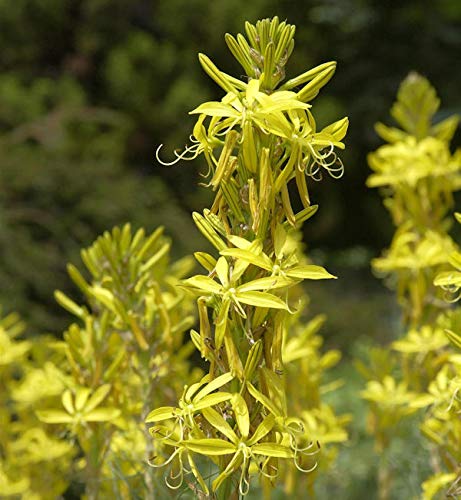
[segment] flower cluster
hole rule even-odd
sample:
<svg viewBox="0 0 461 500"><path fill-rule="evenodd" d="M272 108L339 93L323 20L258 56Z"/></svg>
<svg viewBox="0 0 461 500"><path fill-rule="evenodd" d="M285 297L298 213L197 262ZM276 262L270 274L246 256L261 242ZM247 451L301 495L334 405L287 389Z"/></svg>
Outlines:
<svg viewBox="0 0 461 500"><path fill-rule="evenodd" d="M221 101L203 103L190 113L198 115L189 146L170 163L203 155L208 167L208 185L216 194L211 208L192 215L197 227L220 255L198 252L194 256L207 272L182 281L180 286L196 297L199 315L199 329L191 331L192 342L209 365L209 372L200 383L188 386L177 405L154 409L146 418L155 442L161 442L169 452L152 457L152 466L171 465L170 483L179 488L186 473L192 474L199 489L207 495L210 491L248 493L251 475L258 475L264 484L272 485L285 463L291 463L295 470L312 470L318 465L315 457L319 451L318 440L332 430L329 443L346 439L344 428L347 419L336 419L332 411L317 398L322 369L321 356L306 334L298 338L299 346L309 350L309 360L317 368L310 407L293 417L290 413L286 373L289 366L299 366L298 359L289 349L291 333L286 325L296 326L288 318L301 310L300 292L295 292L302 281L336 278L324 268L305 261L298 245L293 245L293 235L303 222L315 214L317 206L311 204L307 182L320 179L323 169L334 177L342 176L343 166L334 149L342 149L348 123L346 117L318 131L310 102L333 75L336 63L326 63L282 84L286 64L294 46L294 27L273 18L246 25L246 37L226 35L226 43L247 74L247 81L241 81L221 71L203 53L198 56L203 69L226 92ZM216 476L210 487L200 471L200 456L207 456L214 463ZM303 209L295 214L290 199L289 186L294 180ZM300 370L290 371L290 380L300 379ZM300 396L297 400L301 407L309 398Z"/></svg>

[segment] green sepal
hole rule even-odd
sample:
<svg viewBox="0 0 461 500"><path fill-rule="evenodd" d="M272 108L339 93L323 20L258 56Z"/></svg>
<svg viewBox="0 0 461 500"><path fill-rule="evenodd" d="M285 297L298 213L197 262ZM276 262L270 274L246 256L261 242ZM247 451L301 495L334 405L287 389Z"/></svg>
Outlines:
<svg viewBox="0 0 461 500"><path fill-rule="evenodd" d="M248 407L244 399L240 394L237 393L232 395L231 402L235 419L241 435L242 437L247 438L249 433L250 425L250 420Z"/></svg>
<svg viewBox="0 0 461 500"><path fill-rule="evenodd" d="M269 457L282 458L293 458L295 455L293 451L289 448L280 444L274 443L260 443L252 446L252 451L254 454L261 455Z"/></svg>
<svg viewBox="0 0 461 500"><path fill-rule="evenodd" d="M40 421L45 423L52 424L71 423L74 421L74 417L66 412L62 410L56 410L50 409L48 410L39 410L35 412L35 413Z"/></svg>
<svg viewBox="0 0 461 500"><path fill-rule="evenodd" d="M193 407L194 405L194 410L199 411L209 407L214 406L220 403L227 401L232 398L232 394L224 392L218 392L202 397L193 398L199 402L194 402Z"/></svg>
<svg viewBox="0 0 461 500"><path fill-rule="evenodd" d="M266 396L259 391L248 381L247 386L248 390L253 397L258 401L266 408L276 417L282 416L282 414L272 401Z"/></svg>
<svg viewBox="0 0 461 500"><path fill-rule="evenodd" d="M235 453L236 449L236 445L224 440L215 438L209 438L207 439L191 439L183 441L183 445L189 450L203 455L214 456L226 455Z"/></svg>
<svg viewBox="0 0 461 500"><path fill-rule="evenodd" d="M147 416L145 420L146 423L151 423L163 421L172 418L176 416L178 412L178 409L173 407L167 406L169 407L161 407L154 410L150 412Z"/></svg>
<svg viewBox="0 0 461 500"><path fill-rule="evenodd" d="M320 266L314 265L299 265L291 268L285 271L286 275L294 278L315 280L326 279L336 279L337 277L329 273L327 270Z"/></svg>
<svg viewBox="0 0 461 500"><path fill-rule="evenodd" d="M190 278L186 279L181 282L181 286L193 288L213 294L218 294L222 291L222 286L211 278L202 275L198 275Z"/></svg>
<svg viewBox="0 0 461 500"><path fill-rule="evenodd" d="M238 439L237 436L230 426L218 412L211 408L207 408L202 410L202 414L206 419L216 430L220 432L229 439L232 443L237 443Z"/></svg>
<svg viewBox="0 0 461 500"><path fill-rule="evenodd" d="M242 292L255 291L283 288L297 284L294 280L286 277L280 276L270 276L268 277L260 278L249 282L243 285L239 286L237 290L238 294Z"/></svg>
<svg viewBox="0 0 461 500"><path fill-rule="evenodd" d="M194 398L194 400L199 400L205 396L220 388L231 381L235 377L229 372L219 376L210 382L202 389L198 392Z"/></svg>
<svg viewBox="0 0 461 500"><path fill-rule="evenodd" d="M283 300L276 296L265 292L253 291L248 291L246 292L237 292L235 295L238 301L248 305L259 307L263 307L279 309L284 309L289 310L288 305Z"/></svg>
<svg viewBox="0 0 461 500"><path fill-rule="evenodd" d="M248 446L252 446L262 439L270 432L271 432L275 424L276 420L275 416L271 413L261 422L251 437L247 442Z"/></svg>

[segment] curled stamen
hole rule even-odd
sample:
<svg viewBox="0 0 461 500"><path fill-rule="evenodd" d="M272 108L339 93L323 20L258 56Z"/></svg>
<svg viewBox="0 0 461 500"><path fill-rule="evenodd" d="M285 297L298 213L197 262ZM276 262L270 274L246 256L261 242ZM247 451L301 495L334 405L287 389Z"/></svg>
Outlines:
<svg viewBox="0 0 461 500"><path fill-rule="evenodd" d="M442 286L440 287L445 291L444 296L444 300L449 303L454 303L460 300L461 296L461 292L456 295L453 298L453 295L457 293L460 288L455 286L450 285Z"/></svg>
<svg viewBox="0 0 461 500"><path fill-rule="evenodd" d="M302 468L301 464L300 466L295 456L294 463L295 467L301 472L305 473L309 473L314 471L318 466L318 462L315 462L313 466L311 468L307 469Z"/></svg>
<svg viewBox="0 0 461 500"><path fill-rule="evenodd" d="M282 168L282 166L290 156L290 154L285 148L283 155L277 163L275 168L276 168L277 171Z"/></svg>
<svg viewBox="0 0 461 500"><path fill-rule="evenodd" d="M335 179L340 179L344 174L345 169L341 159L338 156L335 163L339 166L335 168L331 168L329 171L330 176L334 178Z"/></svg>
<svg viewBox="0 0 461 500"><path fill-rule="evenodd" d="M326 156L321 156L315 157L317 162L318 163L323 167L328 170L330 168L335 164L337 157L337 155L333 152Z"/></svg>
<svg viewBox="0 0 461 500"><path fill-rule="evenodd" d="M239 485L239 492L241 496L245 496L248 494L250 487L249 475L248 471L249 467L249 460L245 453L244 454L245 456L244 461L242 465L242 471L240 476Z"/></svg>
<svg viewBox="0 0 461 500"><path fill-rule="evenodd" d="M165 166L171 166L177 163L179 160L178 158L175 160L171 162L164 162L164 161L160 159L159 154L160 149L163 147L163 144L160 144L156 150L155 157L156 155L156 160L161 164Z"/></svg>
<svg viewBox="0 0 461 500"><path fill-rule="evenodd" d="M214 128L213 132L213 136L224 136L230 132L238 122L238 120L234 120L228 125L219 124L221 125L221 127L217 126Z"/></svg>
<svg viewBox="0 0 461 500"><path fill-rule="evenodd" d="M337 160L337 156L336 153L333 152L332 154L327 157L324 158L320 163L324 168L329 169L333 168L333 164L334 166Z"/></svg>
<svg viewBox="0 0 461 500"><path fill-rule="evenodd" d="M210 176L210 175L213 171L212 167L208 161L207 160L208 170L206 173L199 173L200 176L204 178L206 178Z"/></svg>
<svg viewBox="0 0 461 500"><path fill-rule="evenodd" d="M306 455L308 456L316 454L319 450L318 449L313 452L309 452L309 453L306 452L314 446L314 442L310 442L307 446L303 447L299 447L297 442L295 440L295 445L297 446L292 447L293 451L296 453L301 453L302 455Z"/></svg>
<svg viewBox="0 0 461 500"><path fill-rule="evenodd" d="M317 151L316 151L318 159L326 159L332 155L333 153L334 155L334 146L331 142L331 144L329 144L327 149L324 149L324 148Z"/></svg>
<svg viewBox="0 0 461 500"><path fill-rule="evenodd" d="M160 159L159 154L160 149L164 146L161 143L156 150L155 156L157 161L161 164L165 166L171 166L177 163L182 160L191 160L196 158L200 153L200 143L193 146L186 146L183 152L179 154L180 153L174 152L176 159L170 162L166 162ZM192 152L192 155L188 157L186 156Z"/></svg>
<svg viewBox="0 0 461 500"><path fill-rule="evenodd" d="M165 466L172 462L177 454L181 451L181 448L177 448L170 456L167 460L160 464L154 464L153 460L158 457L155 456L151 458L150 457L147 461L150 466L154 468L160 468Z"/></svg>
<svg viewBox="0 0 461 500"><path fill-rule="evenodd" d="M299 420L294 418L289 418L291 419L287 419L286 425L287 429L289 429L294 432L303 433L305 429L303 422Z"/></svg>
<svg viewBox="0 0 461 500"><path fill-rule="evenodd" d="M341 160L334 151L334 145L331 143L326 150L323 149L319 151L310 144L307 145L313 160L309 167L308 172L306 171L306 175L308 175L315 180L321 180L321 175L316 176L320 167L324 168L329 174L329 175L335 179L341 178L344 173L344 166ZM305 162L306 158L302 161Z"/></svg>
<svg viewBox="0 0 461 500"><path fill-rule="evenodd" d="M179 154L175 151L174 153L178 160L179 159L183 159L187 161L195 159L200 153L200 144L196 144L192 146L186 146L184 150L181 154ZM189 157L185 156L189 153L193 153Z"/></svg>
<svg viewBox="0 0 461 500"><path fill-rule="evenodd" d="M315 181L321 181L322 179L322 173L319 165L315 162L314 162L310 164L308 173L306 170L306 174L310 177Z"/></svg>
<svg viewBox="0 0 461 500"><path fill-rule="evenodd" d="M278 468L271 464L271 468L275 470L275 474L271 474L267 472L265 472L266 467L270 460L270 458L269 458L264 461L264 464L261 464L257 463L258 468L260 473L261 474L266 478L272 481L276 479L278 476Z"/></svg>
<svg viewBox="0 0 461 500"><path fill-rule="evenodd" d="M174 484L168 480L168 476L165 477L165 482L170 489L174 490L178 489L182 486L184 479L184 474L182 469L175 475L172 474L173 470L171 470L170 475L170 476L173 481L179 478L178 484Z"/></svg>
<svg viewBox="0 0 461 500"><path fill-rule="evenodd" d="M320 146L320 150L316 149L309 141L307 144L308 148L313 157L317 159L317 160L321 160L327 158L331 155L334 150L334 146L331 142L328 146L328 148L325 153L321 153L325 148L325 146Z"/></svg>
<svg viewBox="0 0 461 500"><path fill-rule="evenodd" d="M259 123L257 124L259 128L265 135L269 135L270 133L269 131L265 129L261 123Z"/></svg>
<svg viewBox="0 0 461 500"><path fill-rule="evenodd" d="M183 474L182 454L180 454L178 458L179 465L178 470L178 471L175 475L173 467L171 469L169 474L172 480L174 480L181 477Z"/></svg>
<svg viewBox="0 0 461 500"><path fill-rule="evenodd" d="M176 429L176 426L179 422L180 432L180 440L184 439L184 434L183 421L181 417L178 417L175 422L171 431L166 434L161 436L159 439L163 440L167 440L174 434ZM160 429L168 429L165 427L154 426L153 428L152 426L153 432L159 433Z"/></svg>

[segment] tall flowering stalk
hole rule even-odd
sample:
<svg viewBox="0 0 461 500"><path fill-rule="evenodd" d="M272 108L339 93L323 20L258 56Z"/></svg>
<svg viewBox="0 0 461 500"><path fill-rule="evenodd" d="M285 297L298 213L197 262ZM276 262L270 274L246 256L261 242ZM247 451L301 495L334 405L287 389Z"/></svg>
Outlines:
<svg viewBox="0 0 461 500"><path fill-rule="evenodd" d="M49 345L52 341L49 337L42 335L38 341L23 338L25 323L14 313L3 316L0 311L0 495L4 498L25 498L29 499L60 498L69 486L67 473L75 453L71 444L60 439L45 430L33 412L38 404L56 398L62 391L62 384L55 363L63 360L51 355Z"/></svg>
<svg viewBox="0 0 461 500"><path fill-rule="evenodd" d="M450 143L458 123L458 117L452 116L434 125L433 118L440 105L436 92L426 79L413 72L402 83L391 111L392 116L401 128L377 125L376 130L387 143L369 155L369 163L373 172L367 182L368 186L381 188L385 204L397 229L389 249L371 263L376 271L389 277L396 290L398 300L402 308L404 329L408 329L404 337L392 343L393 352L374 352L374 362L361 370L370 381L361 395L370 402L370 431L375 435L376 447L382 457L398 432L398 424L403 419L434 402L433 395L427 393L448 358L446 347L449 342L443 331L455 318L448 313L443 290L434 285L434 278L448 267L448 263L456 245L448 234L451 224L449 215L453 205L453 193L461 188L461 152L450 153ZM379 467L379 494L382 499L389 498L391 487L391 471L384 458ZM434 471L439 472L438 460L433 454Z"/></svg>
<svg viewBox="0 0 461 500"><path fill-rule="evenodd" d="M432 404L421 427L423 433L437 447L440 459L436 473L423 484L426 500L432 499L441 488L448 488L446 494L450 497L458 497L461 493L461 421L460 417L461 409L461 357L460 353L461 345L461 308L457 307L450 317L451 321L447 322L445 333L457 350L453 353L449 353L448 358L428 388L428 393L432 400ZM461 287L461 253L459 249L450 256L451 270L440 273L435 279L434 284L442 288L447 294L447 299L451 302L458 302L460 298L459 291ZM456 220L461 224L461 213L455 213Z"/></svg>
<svg viewBox="0 0 461 500"><path fill-rule="evenodd" d="M41 397L35 407L38 418L62 437L64 431L74 442L73 450L80 450L80 456L72 464L85 488L85 496L90 500L101 498L133 498L151 497L159 490L155 473L145 462L145 455L154 453L153 444L143 422L154 400L158 405L171 403L176 400L182 389L181 379L200 380L201 370L189 370L188 357L193 347L190 342L183 343L184 333L194 324L193 303L175 283L188 274L195 263L190 256L170 263L170 240L164 236L162 226L149 235L142 228L134 232L127 223L123 228L115 227L111 232L107 231L81 253L89 280L73 265L68 266L69 275L85 298L85 303L79 304L61 292L56 292L56 300L77 318L64 334L64 340L54 345L54 355L62 358L48 369L60 383L50 398ZM16 396L19 402L32 397L27 392L38 392L30 378L25 380L22 390ZM49 377L42 376L42 387L50 385Z"/></svg>
<svg viewBox="0 0 461 500"><path fill-rule="evenodd" d="M315 460L305 460L318 450L318 443L312 442L299 415L289 415L285 388L283 346L289 333L285 327L287 319L300 306L289 298L291 288L306 279L334 279L323 267L301 263L301 255L289 242L289 236L317 211L317 206L311 204L308 188L309 181L321 178L323 171L340 178L344 168L334 149L342 149L348 123L346 117L318 131L310 103L335 72L336 63L326 63L284 83L285 65L293 50L295 27L275 19L246 24L246 37L226 35L227 45L247 75L243 82L219 70L207 56L200 54L199 59L204 70L226 93L221 101L204 103L190 113L198 116L191 138L192 144L181 153L176 153L176 161L204 156L208 166L209 186L216 194L211 208L192 215L197 226L220 255L197 252L194 256L207 272L182 281L182 286L197 296L200 325L198 331L191 330L192 341L209 366L208 374L199 382L186 387L178 405L156 408L146 417L154 440L163 443L170 453L152 457L151 466L171 465L168 483L173 487L180 487L185 473L189 472L195 480L193 488L208 496L210 489L200 468L205 455L214 465L216 474L210 488L223 498L233 491L243 495L249 491L251 475L258 475L269 489L273 485L280 467L280 460L289 460L302 470L315 468ZM296 214L292 207L289 186L294 181L303 209Z"/></svg>

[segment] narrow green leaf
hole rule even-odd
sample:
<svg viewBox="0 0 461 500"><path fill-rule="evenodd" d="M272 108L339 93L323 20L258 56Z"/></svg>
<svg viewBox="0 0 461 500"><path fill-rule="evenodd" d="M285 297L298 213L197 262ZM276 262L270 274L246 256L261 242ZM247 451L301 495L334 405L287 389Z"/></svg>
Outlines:
<svg viewBox="0 0 461 500"><path fill-rule="evenodd" d="M126 346L122 345L120 349L118 351L112 362L105 372L103 376L105 381L107 381L112 380L111 379L118 369L120 365L124 359L126 354Z"/></svg>
<svg viewBox="0 0 461 500"><path fill-rule="evenodd" d="M184 395L183 400L188 403L190 402L198 390L204 385L208 383L210 378L210 374L206 374L200 381L195 383L188 387Z"/></svg>
<svg viewBox="0 0 461 500"><path fill-rule="evenodd" d="M194 256L199 263L209 272L212 272L216 265L216 259L209 254L204 252L196 252L195 251Z"/></svg>
<svg viewBox="0 0 461 500"><path fill-rule="evenodd" d="M312 80L319 75L323 74L325 71L328 72L336 68L336 64L335 60L330 62L324 63L312 69L305 72L300 75L285 82L280 88L282 90L288 90L292 89Z"/></svg>
<svg viewBox="0 0 461 500"><path fill-rule="evenodd" d="M321 88L331 79L335 71L336 67L336 63L334 63L329 67L327 67L302 88L297 94L297 96L300 101L307 102L311 100L316 97Z"/></svg>
<svg viewBox="0 0 461 500"><path fill-rule="evenodd" d="M241 237L234 235L228 235L227 237L228 239L235 247L246 250L253 244L249 241ZM227 248L223 250L227 250Z"/></svg>
<svg viewBox="0 0 461 500"><path fill-rule="evenodd" d="M96 286L89 287L89 293L98 301L106 307L111 311L117 314L117 310L114 303L114 297L112 293L108 290L100 286Z"/></svg>
<svg viewBox="0 0 461 500"><path fill-rule="evenodd" d="M55 300L65 309L74 315L81 319L84 319L86 315L85 309L79 306L73 301L60 291L56 290L54 293Z"/></svg>
<svg viewBox="0 0 461 500"><path fill-rule="evenodd" d="M249 352L245 363L244 372L245 380L250 380L260 361L261 356L263 351L263 344L262 339L259 339L251 348Z"/></svg>
<svg viewBox="0 0 461 500"><path fill-rule="evenodd" d="M88 292L89 285L88 284L79 271L74 265L68 263L67 267L67 271L69 275L72 280L84 294Z"/></svg>
<svg viewBox="0 0 461 500"><path fill-rule="evenodd" d="M161 260L163 258L167 255L170 250L171 244L170 242L163 244L161 248L151 257L150 257L148 261L143 264L140 269L141 273L145 273L149 271L158 264Z"/></svg>
<svg viewBox="0 0 461 500"><path fill-rule="evenodd" d="M318 205L311 205L310 207L306 208L299 212L295 215L296 224L299 225L301 224L310 218L316 213L318 209Z"/></svg>
<svg viewBox="0 0 461 500"><path fill-rule="evenodd" d="M231 93L238 94L238 92L233 83L225 73L221 72L211 60L204 54L201 53L198 55L201 66L208 75L211 78L220 86L226 91Z"/></svg>
<svg viewBox="0 0 461 500"><path fill-rule="evenodd" d="M137 254L137 259L141 260L153 250L163 234L164 230L164 226L160 226L152 233L144 243L140 250Z"/></svg>
<svg viewBox="0 0 461 500"><path fill-rule="evenodd" d="M136 232L133 238L132 239L130 246L130 252L133 253L137 251L138 247L144 239L145 235L145 231L142 227L136 231Z"/></svg>

